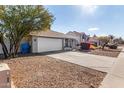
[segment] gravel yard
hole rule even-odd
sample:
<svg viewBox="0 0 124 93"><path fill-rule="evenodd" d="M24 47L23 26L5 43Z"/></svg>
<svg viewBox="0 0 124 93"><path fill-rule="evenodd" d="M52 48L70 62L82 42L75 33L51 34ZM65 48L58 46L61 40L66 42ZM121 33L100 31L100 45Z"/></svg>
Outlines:
<svg viewBox="0 0 124 93"><path fill-rule="evenodd" d="M86 53L98 55L103 56L114 57L118 57L118 56L120 53L122 49L121 48L115 49L111 49L105 48L104 50L100 49L93 50L89 51L79 51L81 52L85 52Z"/></svg>
<svg viewBox="0 0 124 93"><path fill-rule="evenodd" d="M114 57L118 57L118 56L120 53L122 49L103 49L105 50L99 49L95 49L97 50L93 50L89 53L94 54L104 56Z"/></svg>
<svg viewBox="0 0 124 93"><path fill-rule="evenodd" d="M4 62L8 64L11 69L11 77L13 81L15 86L23 88L23 87L28 88L38 88L42 87L49 88L55 87L59 88L80 87L84 88L95 87L99 87L100 84L104 77L105 77L106 73L91 69L85 67L70 63L60 60L45 56L34 56L32 57L25 57L15 58L13 59L0 61L0 62Z"/></svg>

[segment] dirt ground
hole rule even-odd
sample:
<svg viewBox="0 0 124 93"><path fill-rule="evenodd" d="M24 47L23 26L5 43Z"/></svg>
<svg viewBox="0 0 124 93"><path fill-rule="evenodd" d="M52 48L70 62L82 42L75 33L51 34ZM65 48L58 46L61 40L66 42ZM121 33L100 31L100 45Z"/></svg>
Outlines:
<svg viewBox="0 0 124 93"><path fill-rule="evenodd" d="M82 50L79 52L84 52L90 54L98 55L103 56L114 57L118 57L118 56L120 53L122 49L121 48L115 49L111 49L105 48L104 50L100 49L91 50L85 51L87 50Z"/></svg>
<svg viewBox="0 0 124 93"><path fill-rule="evenodd" d="M104 56L114 57L118 57L118 56L120 53L122 49L121 48L117 49L111 49L105 48L103 51L102 49L90 50L92 51L88 53L93 54Z"/></svg>
<svg viewBox="0 0 124 93"><path fill-rule="evenodd" d="M6 60L0 61L0 62L8 64L11 70L11 75L12 81L13 81L15 86L21 88L79 88L77 87L86 88L95 87L99 87L100 84L104 77L105 77L106 73L91 69L81 66L67 62L49 57L45 56L34 56L30 57L23 57Z"/></svg>

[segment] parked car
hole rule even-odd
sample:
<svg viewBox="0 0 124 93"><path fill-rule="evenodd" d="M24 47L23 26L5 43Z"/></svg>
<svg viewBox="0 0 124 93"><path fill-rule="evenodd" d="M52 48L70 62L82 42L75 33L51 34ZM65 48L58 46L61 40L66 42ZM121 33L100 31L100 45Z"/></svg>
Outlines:
<svg viewBox="0 0 124 93"><path fill-rule="evenodd" d="M107 44L106 47L109 47L111 49L117 49L118 45L116 44Z"/></svg>

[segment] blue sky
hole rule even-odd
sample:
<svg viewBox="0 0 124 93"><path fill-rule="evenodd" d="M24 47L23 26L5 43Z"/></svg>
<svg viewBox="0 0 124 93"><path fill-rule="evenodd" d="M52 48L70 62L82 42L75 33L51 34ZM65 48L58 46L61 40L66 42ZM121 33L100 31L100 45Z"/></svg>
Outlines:
<svg viewBox="0 0 124 93"><path fill-rule="evenodd" d="M120 6L118 5L114 6L110 5L101 5L97 6L87 5L53 5L47 5L49 6L45 6L55 17L56 18L52 26L52 30L65 33L69 31L74 31L85 32L86 34L90 34L91 36L95 34L98 35L108 35L110 34L115 35L115 36L124 38L124 6Z"/></svg>

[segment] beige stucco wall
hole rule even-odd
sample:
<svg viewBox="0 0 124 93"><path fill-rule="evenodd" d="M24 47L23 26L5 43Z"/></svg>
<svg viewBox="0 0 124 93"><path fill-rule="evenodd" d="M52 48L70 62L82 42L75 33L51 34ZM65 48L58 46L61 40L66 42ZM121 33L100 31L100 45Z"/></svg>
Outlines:
<svg viewBox="0 0 124 93"><path fill-rule="evenodd" d="M32 43L31 47L32 49L32 53L37 53L38 51L38 38L34 36L32 36Z"/></svg>

